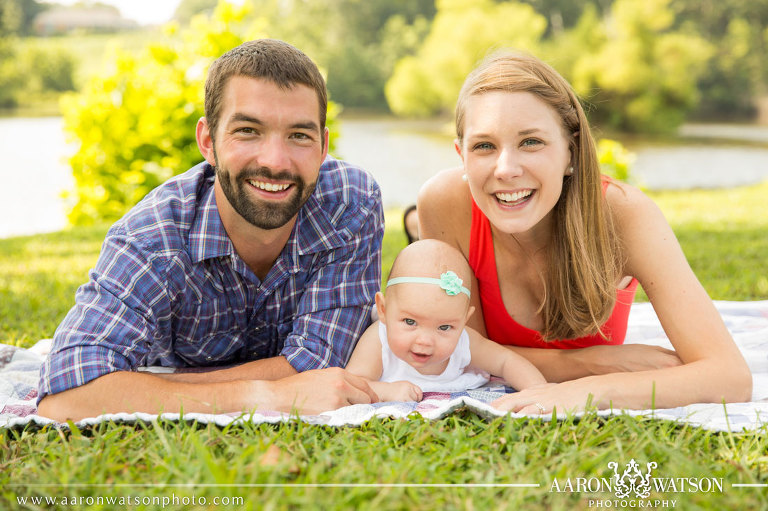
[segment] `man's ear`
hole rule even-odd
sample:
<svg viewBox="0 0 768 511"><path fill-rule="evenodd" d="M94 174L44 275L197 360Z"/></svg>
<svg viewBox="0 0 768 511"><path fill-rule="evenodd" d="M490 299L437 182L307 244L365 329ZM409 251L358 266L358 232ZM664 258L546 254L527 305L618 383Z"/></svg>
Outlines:
<svg viewBox="0 0 768 511"><path fill-rule="evenodd" d="M329 130L326 126L326 128L324 128L323 137L323 161L325 161L325 159L328 153L329 149Z"/></svg>
<svg viewBox="0 0 768 511"><path fill-rule="evenodd" d="M196 138L198 147L202 155L211 166L216 166L213 139L211 135L208 123L206 117L201 117L198 121L196 127Z"/></svg>
<svg viewBox="0 0 768 511"><path fill-rule="evenodd" d="M384 321L385 315L385 297L382 292L377 292L375 296L375 300L378 316L379 321Z"/></svg>

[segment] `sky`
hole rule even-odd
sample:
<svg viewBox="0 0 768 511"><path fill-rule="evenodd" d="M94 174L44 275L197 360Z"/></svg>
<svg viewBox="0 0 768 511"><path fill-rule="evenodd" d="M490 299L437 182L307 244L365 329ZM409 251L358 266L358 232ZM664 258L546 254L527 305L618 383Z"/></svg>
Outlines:
<svg viewBox="0 0 768 511"><path fill-rule="evenodd" d="M124 18L135 20L141 24L161 24L170 20L181 0L99 0L101 3L113 5L119 9ZM48 3L55 3L68 5L76 2L78 0L48 0Z"/></svg>

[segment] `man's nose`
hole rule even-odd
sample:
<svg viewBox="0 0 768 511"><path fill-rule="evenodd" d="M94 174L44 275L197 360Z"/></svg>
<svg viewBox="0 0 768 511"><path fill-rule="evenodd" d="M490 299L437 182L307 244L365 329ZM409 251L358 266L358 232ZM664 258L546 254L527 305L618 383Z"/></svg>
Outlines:
<svg viewBox="0 0 768 511"><path fill-rule="evenodd" d="M270 135L265 138L260 145L257 157L259 166L265 167L277 171L286 170L289 166L288 148L284 139L278 135Z"/></svg>

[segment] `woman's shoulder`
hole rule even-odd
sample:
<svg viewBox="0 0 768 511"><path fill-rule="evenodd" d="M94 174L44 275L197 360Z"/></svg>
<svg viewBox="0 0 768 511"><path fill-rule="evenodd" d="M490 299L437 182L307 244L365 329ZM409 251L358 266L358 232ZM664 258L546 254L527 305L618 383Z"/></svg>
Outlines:
<svg viewBox="0 0 768 511"><path fill-rule="evenodd" d="M471 205L471 196L467 182L463 179L464 173L463 167L442 170L428 180L421 188L418 195L418 206L420 210L425 209L432 209L443 210L447 212L452 211L462 206L467 206Z"/></svg>
<svg viewBox="0 0 768 511"><path fill-rule="evenodd" d="M466 237L471 220L472 199L468 184L463 178L464 172L463 168L454 168L441 171L427 181L419 191L417 205L422 237L442 239L455 244Z"/></svg>
<svg viewBox="0 0 768 511"><path fill-rule="evenodd" d="M650 212L655 214L659 212L658 207L653 200L640 189L627 183L611 179L605 191L605 199L613 219L620 226L648 220L647 216Z"/></svg>

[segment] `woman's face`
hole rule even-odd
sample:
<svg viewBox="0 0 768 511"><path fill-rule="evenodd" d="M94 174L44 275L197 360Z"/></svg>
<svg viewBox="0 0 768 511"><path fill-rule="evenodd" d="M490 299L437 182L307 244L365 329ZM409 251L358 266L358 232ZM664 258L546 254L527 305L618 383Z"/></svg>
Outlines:
<svg viewBox="0 0 768 511"><path fill-rule="evenodd" d="M516 234L544 228L561 194L564 176L570 173L571 153L559 116L554 110L532 93L494 91L472 96L466 101L464 123L464 140L456 147L462 157L473 199L495 228L504 233Z"/></svg>

